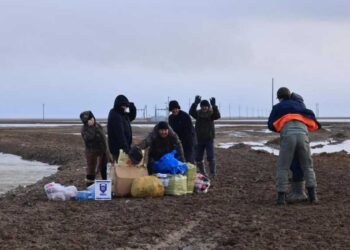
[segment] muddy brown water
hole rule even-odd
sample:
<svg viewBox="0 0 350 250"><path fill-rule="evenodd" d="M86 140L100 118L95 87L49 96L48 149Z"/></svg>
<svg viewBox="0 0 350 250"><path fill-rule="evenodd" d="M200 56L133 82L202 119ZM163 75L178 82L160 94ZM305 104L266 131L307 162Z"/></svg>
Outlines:
<svg viewBox="0 0 350 250"><path fill-rule="evenodd" d="M43 188L47 182L54 181L67 185L72 184L83 189L85 165L83 144L80 137L72 134L78 132L78 127L38 129L34 128L18 129L0 129L0 152L16 154L28 159L62 166L57 173L25 188L19 188L6 194L0 198L0 249L126 249L289 249L293 248L308 249L350 249L350 156L345 153L323 154L313 157L317 176L320 205L298 204L278 208L274 204L275 195L274 177L276 157L268 153L251 150L248 146L240 145L227 149L216 149L218 168L218 176L208 194L176 197L167 196L162 198L152 199L117 198L109 202L86 201L51 202L47 200ZM312 139L319 140L330 137L338 132L348 138L348 127L344 125L331 131L321 131L312 135ZM221 133L228 129L239 131L241 128L219 128L217 132L217 142L231 141L236 138L228 138L227 133ZM136 129L135 140L140 140L148 130ZM256 136L263 140L274 140L277 134ZM251 141L256 135L249 135Z"/></svg>

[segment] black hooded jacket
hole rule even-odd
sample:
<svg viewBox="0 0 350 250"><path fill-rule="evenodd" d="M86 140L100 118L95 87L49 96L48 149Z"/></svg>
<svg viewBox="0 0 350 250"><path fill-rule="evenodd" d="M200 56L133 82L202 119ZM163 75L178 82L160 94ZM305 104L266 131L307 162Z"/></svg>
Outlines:
<svg viewBox="0 0 350 250"><path fill-rule="evenodd" d="M172 113L169 117L169 124L176 133L180 139L183 147L184 151L192 150L192 149L196 143L196 133L190 117L187 113L181 110L180 110L178 115L173 115Z"/></svg>
<svg viewBox="0 0 350 250"><path fill-rule="evenodd" d="M107 126L108 130L108 142L111 154L116 156L122 148L125 152L129 152L132 141L132 131L130 123L132 121L136 118L136 108L134 104L129 102L129 101L124 95L120 95L116 97L113 109L110 110L108 118L108 122ZM129 107L130 112L126 114L121 106L125 106Z"/></svg>

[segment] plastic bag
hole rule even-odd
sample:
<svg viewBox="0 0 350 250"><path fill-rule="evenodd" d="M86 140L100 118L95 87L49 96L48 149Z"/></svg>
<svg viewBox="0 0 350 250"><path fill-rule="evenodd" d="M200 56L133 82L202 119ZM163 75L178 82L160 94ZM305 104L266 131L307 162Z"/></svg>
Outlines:
<svg viewBox="0 0 350 250"><path fill-rule="evenodd" d="M195 191L197 193L207 193L210 186L210 180L205 176L199 173L198 173L196 177L195 184L194 192Z"/></svg>
<svg viewBox="0 0 350 250"><path fill-rule="evenodd" d="M162 156L158 161L154 162L154 167L155 173L172 174L185 174L187 170L187 165L184 163L180 161L175 158L176 150L173 150L173 151Z"/></svg>
<svg viewBox="0 0 350 250"><path fill-rule="evenodd" d="M187 177L183 175L169 175L169 185L166 187L165 192L168 195L183 195L187 194Z"/></svg>
<svg viewBox="0 0 350 250"><path fill-rule="evenodd" d="M45 193L46 193L49 200L60 200L64 201L72 199L76 197L77 192L77 188L74 186L64 186L58 183L53 182L46 184L44 187Z"/></svg>
<svg viewBox="0 0 350 250"><path fill-rule="evenodd" d="M157 177L153 176L142 176L144 177L139 177L134 180L132 184L131 193L133 197L159 197L164 196L164 187L160 180Z"/></svg>
<svg viewBox="0 0 350 250"><path fill-rule="evenodd" d="M192 194L194 190L195 182L197 175L197 167L194 165L190 163L187 163L187 165L188 169L186 173L187 179L187 194Z"/></svg>

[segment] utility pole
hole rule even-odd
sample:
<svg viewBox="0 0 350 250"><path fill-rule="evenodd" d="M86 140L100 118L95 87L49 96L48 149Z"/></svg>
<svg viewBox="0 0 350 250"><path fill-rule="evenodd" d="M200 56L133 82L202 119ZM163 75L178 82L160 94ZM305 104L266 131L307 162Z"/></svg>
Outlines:
<svg viewBox="0 0 350 250"><path fill-rule="evenodd" d="M272 108L274 105L274 78L272 78Z"/></svg>
<svg viewBox="0 0 350 250"><path fill-rule="evenodd" d="M319 103L316 103L316 117L319 118Z"/></svg>
<svg viewBox="0 0 350 250"><path fill-rule="evenodd" d="M240 120L241 117L241 106L239 104L238 109L238 116Z"/></svg>
<svg viewBox="0 0 350 250"><path fill-rule="evenodd" d="M229 119L231 119L231 105L229 103Z"/></svg>
<svg viewBox="0 0 350 250"><path fill-rule="evenodd" d="M45 120L45 103L43 103L42 106L42 117L44 118L42 118L44 122Z"/></svg>

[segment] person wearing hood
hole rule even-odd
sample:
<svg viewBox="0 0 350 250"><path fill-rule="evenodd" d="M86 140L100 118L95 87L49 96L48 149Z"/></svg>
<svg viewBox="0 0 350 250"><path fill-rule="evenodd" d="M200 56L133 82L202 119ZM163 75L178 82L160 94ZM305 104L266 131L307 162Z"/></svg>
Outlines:
<svg viewBox="0 0 350 250"><path fill-rule="evenodd" d="M276 182L277 196L276 205L286 205L286 194L288 187L288 169L292 166L293 159L297 158L301 167L303 176L307 190L308 198L311 203L317 203L318 199L316 189L317 185L315 172L313 167L313 163L311 154L309 136L309 131L315 131L322 127L317 120L313 111L306 109L305 104L297 100L291 98L291 93L289 89L284 86L277 91L277 96L279 100L278 104L274 105L268 120L268 126L270 130L275 132L280 133L280 151L278 160Z"/></svg>
<svg viewBox="0 0 350 250"><path fill-rule="evenodd" d="M105 133L101 125L97 123L95 117L91 111L85 111L80 114L80 118L83 124L81 130L81 134L85 144L85 152L87 164L86 173L86 187L94 183L96 177L96 173L100 172L102 180L107 180L107 163L109 156L109 152Z"/></svg>
<svg viewBox="0 0 350 250"><path fill-rule="evenodd" d="M220 119L221 117L220 113L216 104L215 98L213 96L210 100L211 106L207 100L201 100L201 96L195 96L195 102L191 106L189 113L196 120L195 127L196 132L198 141L196 149L196 162L199 172L206 175L206 172L203 160L205 151L207 156L207 161L209 162L210 176L215 178L216 174L216 166L214 152L214 144L215 132L214 121ZM198 103L202 109L197 110Z"/></svg>
<svg viewBox="0 0 350 250"><path fill-rule="evenodd" d="M114 106L110 111L108 117L107 127L108 133L108 142L111 154L112 154L114 161L118 161L120 148L121 149L128 154L132 143L132 134L131 123L136 117L136 113L137 111L135 105L131 102L129 102L128 98L123 95L118 95L115 100Z"/></svg>
<svg viewBox="0 0 350 250"><path fill-rule="evenodd" d="M178 152L174 155L178 160L183 162L185 161L183 149L180 139L177 135L168 124L167 122L162 121L157 124L153 129L151 133L140 143L135 147L139 147L141 149L145 149L149 148L148 153L148 161L147 165L148 171L150 175L154 173L154 168L153 163L159 160L162 156L175 150Z"/></svg>
<svg viewBox="0 0 350 250"><path fill-rule="evenodd" d="M194 157L194 149L196 142L196 135L194 127L191 118L186 112L182 111L179 104L176 100L169 101L169 110L171 114L168 119L169 123L171 127L176 133L181 141L183 148L186 161L195 164Z"/></svg>

